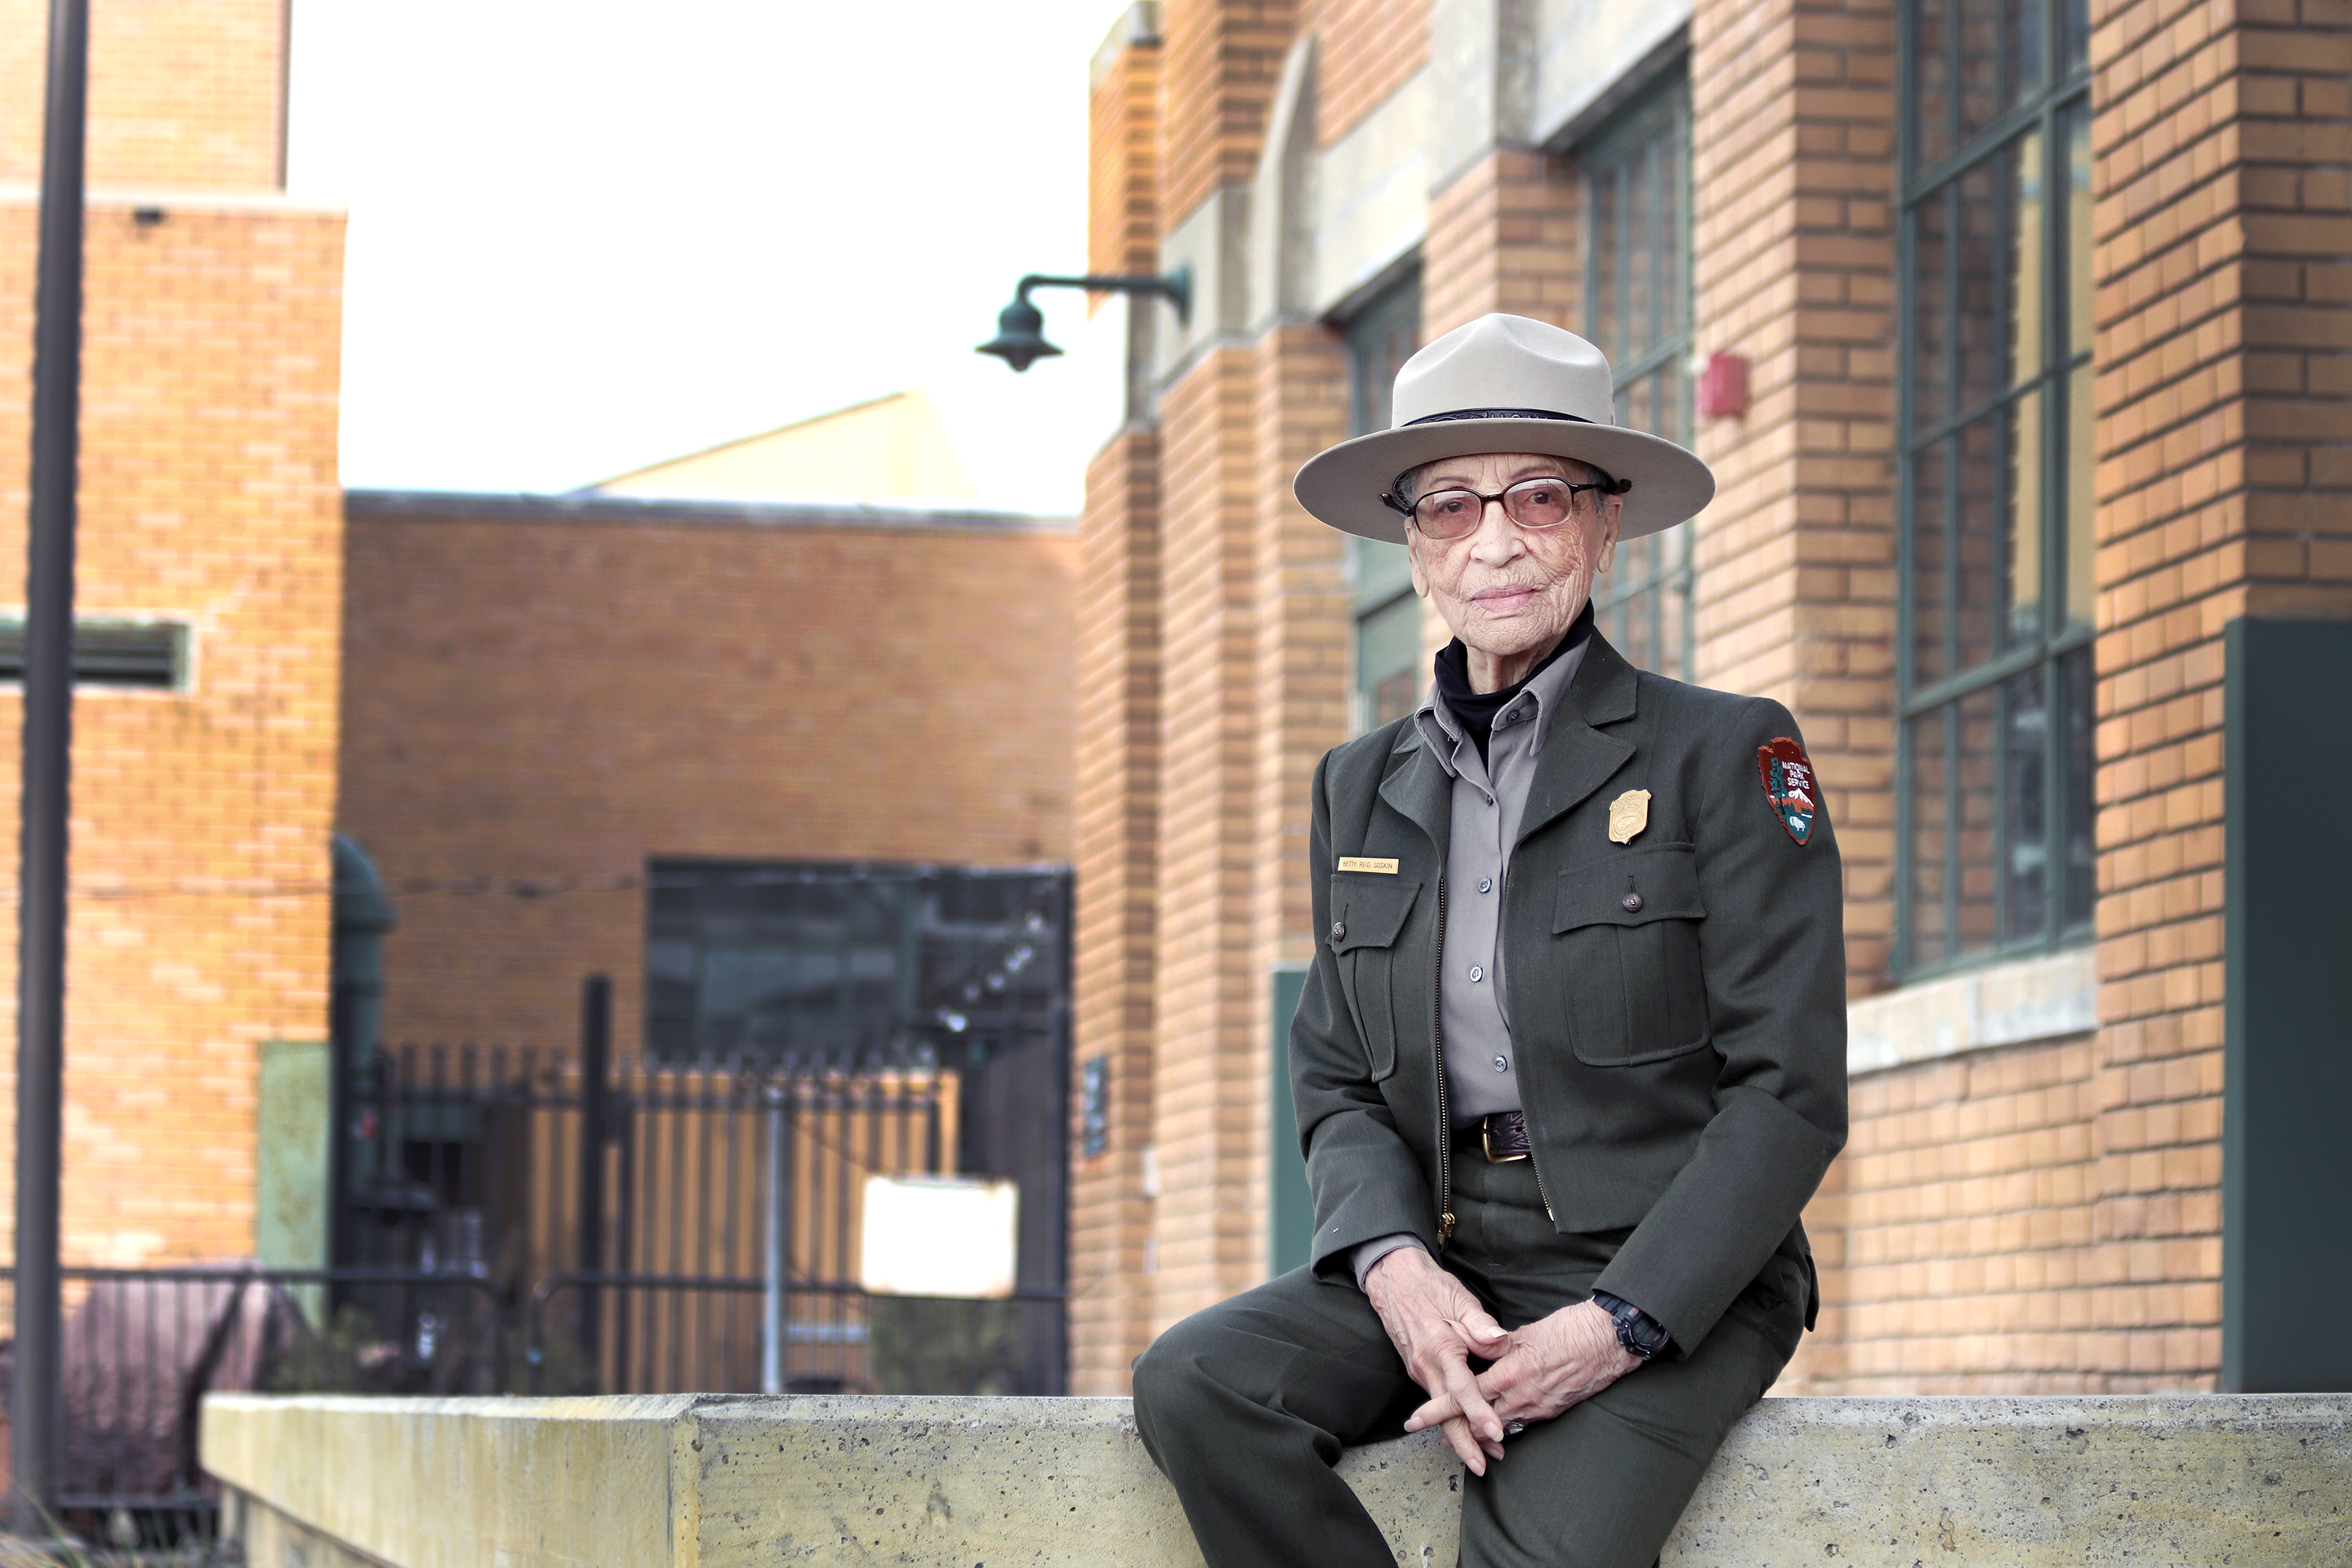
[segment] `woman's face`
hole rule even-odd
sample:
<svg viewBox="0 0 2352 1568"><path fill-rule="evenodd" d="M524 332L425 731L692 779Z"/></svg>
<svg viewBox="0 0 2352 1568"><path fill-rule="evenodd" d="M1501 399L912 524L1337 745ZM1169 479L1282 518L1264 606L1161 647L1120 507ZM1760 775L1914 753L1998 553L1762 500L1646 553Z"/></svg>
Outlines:
<svg viewBox="0 0 2352 1568"><path fill-rule="evenodd" d="M1433 541L1409 525L1407 537L1414 590L1433 601L1449 627L1472 652L1507 664L1550 648L1585 608L1596 574L1610 569L1617 539L1622 499L1588 490L1576 493L1570 519L1553 529L1524 530L1509 519L1499 501L1488 503L1475 530L1459 539ZM1415 498L1456 488L1491 496L1526 479L1553 477L1581 485L1601 477L1573 460L1525 454L1483 454L1425 465L1412 484Z"/></svg>

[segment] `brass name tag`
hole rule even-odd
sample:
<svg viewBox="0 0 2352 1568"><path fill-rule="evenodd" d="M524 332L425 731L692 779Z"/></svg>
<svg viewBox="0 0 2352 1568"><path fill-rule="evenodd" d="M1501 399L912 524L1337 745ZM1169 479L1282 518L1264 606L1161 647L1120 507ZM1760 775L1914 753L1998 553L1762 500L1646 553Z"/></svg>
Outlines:
<svg viewBox="0 0 2352 1568"><path fill-rule="evenodd" d="M1651 793L1646 790L1634 790L1622 794L1610 805L1608 838L1613 843L1628 844L1646 827Z"/></svg>
<svg viewBox="0 0 2352 1568"><path fill-rule="evenodd" d="M1357 857L1341 857L1339 861L1339 870L1345 872L1359 872L1393 875L1398 874L1399 863L1396 859Z"/></svg>

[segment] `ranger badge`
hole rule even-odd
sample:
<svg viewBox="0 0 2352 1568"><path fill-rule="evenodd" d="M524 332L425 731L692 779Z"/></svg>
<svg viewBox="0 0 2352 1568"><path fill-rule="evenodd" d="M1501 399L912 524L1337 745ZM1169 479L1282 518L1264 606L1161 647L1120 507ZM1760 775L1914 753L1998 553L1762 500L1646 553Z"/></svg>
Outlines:
<svg viewBox="0 0 2352 1568"><path fill-rule="evenodd" d="M1761 784L1769 803L1791 838L1801 846L1808 843L1816 818L1815 783L1812 768L1799 742L1790 737L1777 737L1757 750Z"/></svg>

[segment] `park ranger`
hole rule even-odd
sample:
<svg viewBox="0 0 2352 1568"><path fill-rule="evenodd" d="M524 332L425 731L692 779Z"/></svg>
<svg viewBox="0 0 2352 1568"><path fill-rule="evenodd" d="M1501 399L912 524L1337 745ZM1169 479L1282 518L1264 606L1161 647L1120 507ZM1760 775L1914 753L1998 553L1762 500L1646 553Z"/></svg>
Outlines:
<svg viewBox="0 0 2352 1568"><path fill-rule="evenodd" d="M1621 542L1683 522L1712 499L1714 477L1693 453L1617 424L1607 360L1584 339L1532 320L1491 314L1428 344L1396 376L1393 426L1327 449L1297 476L1300 503L1335 529L1408 545L1413 583L1454 630L1420 710L1328 752L1313 781L1310 868L1318 947L1289 1039L1293 1088L1318 1220L1310 1265L1175 1324L1135 1364L1137 1421L1213 1567L1388 1564L1391 1548L1332 1467L1343 1447L1439 1426L1464 1462L1463 1563L1637 1568L1653 1563L1730 1426L1774 1382L1816 1311L1815 1275L1799 1215L1846 1136L1844 1002L1839 854L1796 724L1779 703L1703 689L1634 669L1594 628L1590 592Z"/></svg>

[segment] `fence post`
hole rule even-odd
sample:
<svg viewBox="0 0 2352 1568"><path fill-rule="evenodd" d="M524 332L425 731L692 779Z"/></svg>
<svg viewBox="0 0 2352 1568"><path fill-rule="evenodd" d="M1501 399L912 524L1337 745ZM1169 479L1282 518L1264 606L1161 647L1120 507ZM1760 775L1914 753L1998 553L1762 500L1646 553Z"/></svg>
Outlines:
<svg viewBox="0 0 2352 1568"><path fill-rule="evenodd" d="M592 974L583 979L581 1020L581 1099L580 1163L578 1190L576 1268L593 1273L603 1268L604 1165L607 1130L611 1036L611 980L604 974ZM577 1326L579 1345L590 1366L600 1368L601 1289L593 1284L582 1285Z"/></svg>
<svg viewBox="0 0 2352 1568"><path fill-rule="evenodd" d="M768 1104L768 1152L761 1387L764 1394L778 1394L786 1392L788 1329L787 1280L790 1244L789 1216L791 1162L789 1142L790 1111L783 1085L772 1076L765 1087Z"/></svg>

